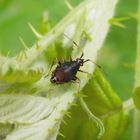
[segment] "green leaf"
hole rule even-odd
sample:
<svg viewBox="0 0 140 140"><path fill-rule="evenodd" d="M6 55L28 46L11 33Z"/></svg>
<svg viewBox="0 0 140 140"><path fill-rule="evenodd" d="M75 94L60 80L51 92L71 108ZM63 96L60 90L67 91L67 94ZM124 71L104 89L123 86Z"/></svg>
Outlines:
<svg viewBox="0 0 140 140"><path fill-rule="evenodd" d="M17 94L13 94L11 95L0 95L0 123L8 123L12 124L14 123L23 124L27 124L34 123L45 118L51 114L54 110L56 105L57 105L57 101L53 100L49 100L45 98L35 96L25 95Z"/></svg>
<svg viewBox="0 0 140 140"><path fill-rule="evenodd" d="M133 98L134 96L134 102L137 108L140 109L140 98L139 100L140 94L140 18L138 18L138 27L137 42L137 54L136 58L135 73L135 82L134 89L134 93ZM139 1L139 5L138 14L140 11L140 3Z"/></svg>
<svg viewBox="0 0 140 140"><path fill-rule="evenodd" d="M122 102L111 87L110 85L98 69L95 73L95 74L94 78L91 78L88 83L85 87L82 92L84 94L88 94L88 97L84 99L86 100L84 101L88 100L88 104L90 107L93 113L101 119L102 119L103 122L105 126L105 133L102 137L101 139L104 140L108 139L111 140L117 139L121 136L125 129L127 122L127 116L124 111L122 106ZM95 135L90 135L95 139L96 139ZM91 131L94 131L94 129L97 133L97 131L95 128ZM89 99L90 97L90 101L89 103Z"/></svg>
<svg viewBox="0 0 140 140"><path fill-rule="evenodd" d="M6 139L11 140L27 139L29 140L40 139L38 140L48 139L46 140L56 139L61 121L63 119L64 115L68 114L67 111L76 98L75 94L82 90L92 76L87 75L83 75L82 73L77 75L81 79L80 90L78 85L70 83L58 86L54 86L50 81L50 77L42 78L32 85L37 89L38 96L41 96L43 91L45 97L36 103L36 99L38 101L38 97L30 97L26 95L23 89L18 88L16 95L12 93L9 95L3 95L2 101L5 103L2 105L1 116L1 122L7 123L7 122L15 124L15 128L11 133L7 134ZM11 67L14 71L19 67L21 71L25 71L29 67L33 67L34 61L39 61L38 63L42 62L40 58L57 39L63 42L63 49L70 45L70 41L68 41L64 35L65 33L78 44L80 43L80 47L73 47L72 56L74 60L81 55L81 51L84 52L84 60L89 59L95 61L97 56L97 52L101 47L108 31L109 27L108 20L113 16L115 7L117 0L109 1L111 0L105 0L104 2L101 0L96 1L90 0L82 2L79 6L75 8L51 30L45 35L38 39L39 41L31 48L25 51L26 57L23 61L16 59L16 57L6 59L6 65L3 60L0 66L0 71L6 73ZM84 70L90 72L88 73L93 73L95 66L91 63L86 63L83 67ZM109 102L108 103L108 99L115 98L113 94L113 97L103 98L107 104L108 108L110 109L112 105L117 108L116 103L120 105L118 98L115 103ZM46 105L47 103L56 109L47 116L38 114L45 114L42 112L52 108ZM18 80L22 82L24 78L26 82L31 79L29 77L23 74L23 78L22 80L18 77L13 83L15 84ZM8 79L12 74L12 73L6 77L12 84L13 75L10 80ZM7 108L8 112L5 110L6 102L8 107L9 105L11 106ZM29 114L30 118L26 117L26 110ZM43 63L43 67L47 67L47 63ZM86 32L86 36L83 37L83 31ZM19 94L24 94L21 99L17 98L22 96ZM11 101L12 99L12 104L7 103ZM28 87L26 90L28 94ZM13 87L9 87L9 91L10 89ZM49 88L53 86L53 89ZM46 106L44 109L44 103ZM4 116L5 113L8 116ZM62 37L60 39L57 37ZM39 115L41 117L36 117ZM17 121L18 125L16 127Z"/></svg>
<svg viewBox="0 0 140 140"><path fill-rule="evenodd" d="M0 123L5 124L5 125L8 123L15 126L12 131L12 133L7 134L6 139L12 139L17 140L22 138L25 139L29 139L33 139L37 138L42 140L46 138L56 137L58 131L62 116L67 112L63 111L66 108L68 108L69 104L65 104L68 102L67 95L64 94L60 97L52 98L51 100L44 98L35 96L23 95L13 94L11 95L1 95L0 98ZM2 131L4 131L3 128ZM6 125L4 128L5 129Z"/></svg>
<svg viewBox="0 0 140 140"><path fill-rule="evenodd" d="M128 117L124 114L122 112L118 112L118 113L113 114L103 119L103 120L105 127L105 133L101 139L102 140L111 140L120 139L122 135L123 134L125 129L127 126L128 121ZM81 140L97 140L96 136L98 132L98 131L94 124L89 121L85 121L84 123L80 125L80 128L77 135L78 135L78 139Z"/></svg>
<svg viewBox="0 0 140 140"><path fill-rule="evenodd" d="M140 120L140 110L139 112L140 108L140 19L138 16L137 21L138 19L138 23L137 38L137 54L136 58L135 73L135 79L134 92L133 99L135 104L137 108L136 110L135 108L134 117L134 123L133 121L134 125L133 138L135 140L139 139L140 135L140 128L138 124L139 124ZM137 12L139 15L140 11L140 2L139 0L138 7L138 12Z"/></svg>
<svg viewBox="0 0 140 140"><path fill-rule="evenodd" d="M90 79L88 83L85 87L82 92L84 94L88 94L89 98L93 99L92 100L90 103L95 114L100 115L105 115L105 114L110 112L114 112L118 110L122 109L122 102L120 98L119 98L111 87L109 83L104 77L100 70L96 70L94 75L93 78ZM93 105L94 104L96 105Z"/></svg>
<svg viewBox="0 0 140 140"><path fill-rule="evenodd" d="M0 80L1 80L8 83L29 83L31 84L39 80L43 74L41 70L23 70L25 71L18 69L20 70L16 69L18 70L10 68L9 68L7 72L3 74L0 75Z"/></svg>
<svg viewBox="0 0 140 140"><path fill-rule="evenodd" d="M128 122L128 115L126 110L124 109L128 107L124 107L121 100L114 91L109 83L104 77L100 70L97 69L94 74L94 75L88 82L88 83L83 89L81 94L88 96L84 98L84 99L93 114L97 117L101 119L103 123L105 128L105 132L103 136L102 135L101 140L109 140L120 139L124 133L126 129ZM73 120L72 120L67 123L71 125L69 126L63 126L61 131L64 132L64 136L71 128L73 130L72 134L71 134L69 139L84 140L96 140L99 132L99 130L96 126L96 123L94 123L87 118L85 113L81 112L81 107L80 109L76 108L72 115L73 116Z"/></svg>

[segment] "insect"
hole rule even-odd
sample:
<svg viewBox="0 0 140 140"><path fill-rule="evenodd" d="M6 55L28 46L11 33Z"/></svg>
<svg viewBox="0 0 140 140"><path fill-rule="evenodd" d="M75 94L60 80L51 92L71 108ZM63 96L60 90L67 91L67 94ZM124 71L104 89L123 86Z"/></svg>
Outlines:
<svg viewBox="0 0 140 140"><path fill-rule="evenodd" d="M59 60L58 64L55 69L52 73L50 81L52 82L50 83L61 84L62 84L74 81L75 83L78 79L80 81L78 77L76 76L77 72L89 73L82 70L80 70L80 67L84 65L84 63L88 62L89 61L93 62L89 59L84 60L83 58L84 54L83 52L82 52L81 56L78 58L74 60L70 59L70 61L64 61L62 64ZM78 46L76 42L71 39L67 36L67 35L63 34L74 43L74 45ZM94 62L93 63L97 65L100 69L101 67L99 65ZM51 67L52 69L52 67L54 63L53 63Z"/></svg>
<svg viewBox="0 0 140 140"><path fill-rule="evenodd" d="M81 70L78 69L87 61L89 60L85 60L85 62L83 58L82 60L83 54L82 52L82 56L81 54L80 58L78 58L75 60L65 61L67 62L62 63L59 61L57 66L53 72L52 73L51 79L50 79L52 83L61 84L66 83L71 81L75 81L79 78L76 77L77 72Z"/></svg>
<svg viewBox="0 0 140 140"><path fill-rule="evenodd" d="M83 59L84 53L82 53L80 57L75 60L65 61L67 62L62 63L59 61L57 66L53 72L52 71L51 80L50 78L51 83L60 84L62 84L74 81L79 80L78 77L76 77L77 72L89 73L81 70L80 71L80 67L84 65L84 63L89 62L87 61L92 61L89 59L85 60ZM99 68L101 66L99 66L96 64Z"/></svg>

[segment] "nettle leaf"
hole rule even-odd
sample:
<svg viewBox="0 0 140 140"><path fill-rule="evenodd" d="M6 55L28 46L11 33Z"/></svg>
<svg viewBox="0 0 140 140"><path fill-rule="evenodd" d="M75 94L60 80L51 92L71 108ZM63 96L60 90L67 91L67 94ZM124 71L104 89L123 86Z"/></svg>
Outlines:
<svg viewBox="0 0 140 140"><path fill-rule="evenodd" d="M9 134L5 134L1 133L1 137L6 135L6 139L11 140L11 139L15 140L22 139L38 139L42 140L52 138L56 138L57 132L61 121L60 117L66 113L62 111L62 108L64 108L68 106L63 106L60 104L65 103L67 97L65 94L61 99L57 98L53 98L52 100L49 100L45 98L32 96L22 95L15 94L15 96L11 95L1 95L0 98L0 122L6 124L10 123L12 127L10 132Z"/></svg>
<svg viewBox="0 0 140 140"><path fill-rule="evenodd" d="M21 95L15 94L14 96L12 95L1 95L0 98L0 121L3 125L4 122L5 124L10 123L11 125L15 124L12 130L12 133L8 134L7 133L6 139L12 139L16 140L21 139L50 139L56 137L58 132L59 126L63 115L67 114L68 113L64 111L71 104L66 104L68 100L71 102L71 98L67 100L67 95L65 94L62 95L61 100L60 97L53 98L50 100L45 98L33 96Z"/></svg>
<svg viewBox="0 0 140 140"><path fill-rule="evenodd" d="M31 84L39 80L43 74L44 73L40 70L34 70L28 69L30 70L23 70L25 71L18 69L20 70L16 69L18 70L10 68L9 68L7 72L3 74L0 75L0 80L1 80L8 83L29 83Z"/></svg>
<svg viewBox="0 0 140 140"><path fill-rule="evenodd" d="M100 70L96 70L94 74L93 78L90 79L88 83L85 87L82 92L84 93L82 94L86 93L90 93L91 91L91 94L89 94L90 98L92 98L92 99L91 103L90 103L93 107L92 107L94 111L97 115L102 115L100 116L104 115L109 112L114 112L118 110L119 112L122 108L122 102L120 98L119 98L111 87L109 83L105 79L101 73ZM93 103L97 105L95 106L92 105ZM94 93L94 97L93 95Z"/></svg>
<svg viewBox="0 0 140 140"><path fill-rule="evenodd" d="M101 139L104 140L108 139L110 140L119 139L121 135L124 131L127 125L128 119L128 117L126 113L124 113L123 109L122 102L113 90L110 85L104 77L99 70L96 70L93 78L90 79L88 83L84 88L82 92L84 94L88 95L88 99L89 98L87 103L92 111L97 116L104 122L105 128L105 133ZM98 131L97 128L90 123L86 122L87 123L83 124L82 128L80 131L81 138L82 140L86 140L86 137L83 137L82 132L83 134L85 130L87 134L92 130L95 134L90 133L89 136L90 138L88 139L96 139L95 135ZM87 98L85 98L85 102L87 99Z"/></svg>
<svg viewBox="0 0 140 140"><path fill-rule="evenodd" d="M104 78L103 74L101 74L101 70L97 69L96 70L93 76L88 82L82 91L82 95L86 96L84 99L92 112L99 118L103 121L105 129L105 133L104 134L101 138L103 140L108 140L120 139L125 130L128 125L128 115L124 108L125 108L120 98L119 98L111 87L108 81ZM89 119L85 117L85 112L81 112L81 108L79 109L78 110L79 105L76 109L72 108L72 113L73 120L69 120L68 122L69 126L62 125L61 130L64 134L69 134L69 130L71 129L75 132L70 133L72 134L67 138L71 139L87 140L97 140L97 135L99 131L100 130L96 127L95 123L91 123L91 120L87 120Z"/></svg>
<svg viewBox="0 0 140 140"><path fill-rule="evenodd" d="M36 122L45 118L51 114L54 110L57 105L58 101L53 100L49 100L45 98L33 96L27 95L27 96L19 94L14 94L10 95L1 95L0 98L0 122L3 123L8 123L12 124L16 122L16 123L20 124L28 124Z"/></svg>
<svg viewBox="0 0 140 140"><path fill-rule="evenodd" d="M61 121L64 115L68 115L67 111L75 100L76 98L75 94L81 90L87 83L91 77L90 75L77 74L81 81L80 86L80 90L78 85L70 83L58 86L52 85L50 82L49 77L40 79L33 84L34 88L38 89L37 94L39 96L30 96L24 93L22 88L13 94L13 92L9 95L1 95L1 116L0 123L5 124L9 123L15 126L12 132L6 134L5 138L8 140L18 140L22 139L26 140L33 140L37 139L42 140L46 139L49 140L55 140L57 136ZM82 2L79 6L75 8L51 30L45 35L38 35L34 29L30 26L33 31L38 37L39 41L31 48L25 51L26 57L21 61L15 57L11 58L7 58L6 65L3 60L0 66L0 71L4 72L11 68L15 71L18 67L22 71L26 70L29 66L31 67L35 61L47 51L48 47L56 41L61 36L64 48L66 48L71 41L63 35L65 34L71 38L81 46L77 47L73 47L72 56L73 58L77 58L84 51L84 59L89 59L95 61L97 56L97 52L101 47L108 31L109 27L108 20L114 15L114 11L117 1L118 0L97 0L89 0ZM95 66L91 63L87 63L83 66L83 70L93 73ZM112 104L116 107L116 104L120 104L119 98L115 101L115 105L110 103L107 99L107 106L110 110ZM11 73L6 79L11 82L13 80L15 84L19 77L15 80ZM47 67L47 63L43 63L43 67ZM26 83L29 79L24 75ZM20 98L22 96L17 94L22 93L25 95ZM52 112L50 111L52 106L54 108ZM45 97L37 97L42 95ZM21 82L25 81L23 79L22 78ZM110 98L115 98L114 95ZM10 76L13 77L9 80ZM25 90L28 92L28 88ZM104 97L103 100L106 100ZM53 89L50 88L53 87Z"/></svg>

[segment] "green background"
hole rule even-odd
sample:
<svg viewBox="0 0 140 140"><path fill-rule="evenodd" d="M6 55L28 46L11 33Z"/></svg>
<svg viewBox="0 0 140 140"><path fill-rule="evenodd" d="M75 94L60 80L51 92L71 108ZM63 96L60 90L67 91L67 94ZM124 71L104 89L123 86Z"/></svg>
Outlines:
<svg viewBox="0 0 140 140"><path fill-rule="evenodd" d="M36 29L38 29L41 21L42 15L45 11L49 12L50 19L54 26L58 22L68 13L68 9L65 4L63 0L0 0L0 49L1 53L6 55L9 50L11 56L19 52L23 48L18 38L21 36L24 40L28 46L32 46L36 39L33 34L30 30L27 24L29 22L33 24ZM136 19L132 18L124 22L126 28L124 29L114 26L111 27L103 48L100 52L98 62L102 66L102 70L107 79L111 84L113 88L122 100L127 100L132 94L134 82L134 69L136 45ZM88 124L88 119L79 106L71 109L72 113L72 119L67 119L68 126L62 126L62 130L61 130L66 137L67 140L91 140L86 135L92 135L92 132L90 132L91 128ZM136 13L137 9L138 1L136 0L120 0L117 6L116 11L116 17L124 17L128 16L132 13ZM128 140L132 138L132 115L130 115L129 120L129 124L125 132L122 137L122 140ZM76 6L81 0L72 0L71 4ZM89 103L93 101L91 99L87 99ZM63 139L61 136L57 139Z"/></svg>

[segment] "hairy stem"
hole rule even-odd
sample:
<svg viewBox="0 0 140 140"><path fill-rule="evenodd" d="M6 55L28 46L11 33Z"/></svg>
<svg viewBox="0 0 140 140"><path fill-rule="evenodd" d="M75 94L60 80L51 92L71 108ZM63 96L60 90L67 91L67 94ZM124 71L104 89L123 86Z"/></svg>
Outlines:
<svg viewBox="0 0 140 140"><path fill-rule="evenodd" d="M136 60L135 75L135 91L136 89L138 96L140 92L140 87L139 89L140 85L140 17L138 17L138 25L137 32L138 30L137 39L137 53ZM133 133L133 140L139 140L140 136L140 112L136 109L135 108L134 116L134 120L133 124L134 126ZM140 12L140 0L139 0L138 11L139 14ZM138 98L137 100L139 100Z"/></svg>

